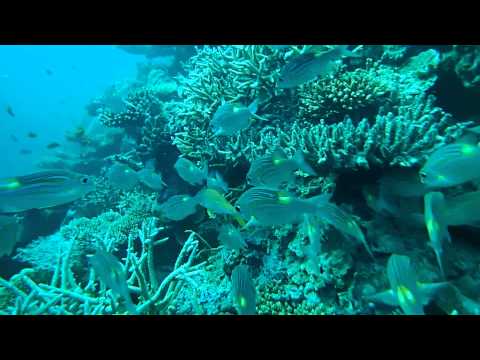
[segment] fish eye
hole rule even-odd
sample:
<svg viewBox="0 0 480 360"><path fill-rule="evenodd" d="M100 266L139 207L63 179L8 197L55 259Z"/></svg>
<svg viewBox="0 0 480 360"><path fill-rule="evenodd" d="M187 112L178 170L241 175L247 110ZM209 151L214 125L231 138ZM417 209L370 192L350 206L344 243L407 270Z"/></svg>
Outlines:
<svg viewBox="0 0 480 360"><path fill-rule="evenodd" d="M239 212L240 212L240 206L239 205L235 205L235 210Z"/></svg>
<svg viewBox="0 0 480 360"><path fill-rule="evenodd" d="M83 184L87 184L89 180L88 179L87 177L83 177L81 180L81 181Z"/></svg>

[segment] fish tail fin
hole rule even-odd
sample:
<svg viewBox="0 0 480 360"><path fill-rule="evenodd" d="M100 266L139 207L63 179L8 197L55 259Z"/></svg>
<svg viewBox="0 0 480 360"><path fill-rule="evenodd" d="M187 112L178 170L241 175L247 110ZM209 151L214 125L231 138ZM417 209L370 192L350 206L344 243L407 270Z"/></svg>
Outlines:
<svg viewBox="0 0 480 360"><path fill-rule="evenodd" d="M205 161L202 166L202 180L206 181L208 177L208 163L209 162Z"/></svg>
<svg viewBox="0 0 480 360"><path fill-rule="evenodd" d="M435 254L435 256L437 263L439 267L441 277L444 279L445 279L445 273L444 271L442 255L443 251L435 246L430 242L426 244L428 245L427 246L431 248Z"/></svg>
<svg viewBox="0 0 480 360"><path fill-rule="evenodd" d="M356 238L360 241L367 252L372 259L373 260L375 260L375 256L374 256L370 246L367 241L366 237L364 233L356 221L352 219L351 222L356 229L355 235L351 234L354 238Z"/></svg>
<svg viewBox="0 0 480 360"><path fill-rule="evenodd" d="M353 50L349 50L348 47L350 45L339 45L340 54L343 56L348 57L353 57L358 58L362 56L359 50L361 50L363 46L359 46L357 47Z"/></svg>
<svg viewBox="0 0 480 360"><path fill-rule="evenodd" d="M253 216L248 220L249 221L245 223L240 230L245 230L253 226L257 223L255 218Z"/></svg>
<svg viewBox="0 0 480 360"><path fill-rule="evenodd" d="M251 114L255 114L256 113L258 109L259 99L255 99L248 107L248 109Z"/></svg>
<svg viewBox="0 0 480 360"><path fill-rule="evenodd" d="M313 169L306 161L303 154L302 150L298 149L295 153L294 158L294 160L297 164L301 170L312 176L317 176L317 174Z"/></svg>

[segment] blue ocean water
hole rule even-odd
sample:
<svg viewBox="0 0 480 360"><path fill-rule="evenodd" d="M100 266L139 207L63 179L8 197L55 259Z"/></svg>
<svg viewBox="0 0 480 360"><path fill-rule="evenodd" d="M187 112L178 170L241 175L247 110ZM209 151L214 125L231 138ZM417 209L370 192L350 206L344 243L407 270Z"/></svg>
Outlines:
<svg viewBox="0 0 480 360"><path fill-rule="evenodd" d="M25 174L35 169L35 163L49 151L44 146L53 141L61 142L66 131L77 125L87 123L92 120L85 111L85 106L93 97L101 95L105 89L116 81L136 77L136 64L140 59L138 55L129 54L109 45L0 45L0 105L2 110L0 114L0 150L2 154L3 165L0 170L0 176L8 176L12 174ZM14 110L15 118L11 117L5 110L8 105ZM31 150L33 154L20 156L21 149ZM26 136L29 131L38 135L37 139L30 139ZM12 134L18 138L18 142L11 141Z"/></svg>

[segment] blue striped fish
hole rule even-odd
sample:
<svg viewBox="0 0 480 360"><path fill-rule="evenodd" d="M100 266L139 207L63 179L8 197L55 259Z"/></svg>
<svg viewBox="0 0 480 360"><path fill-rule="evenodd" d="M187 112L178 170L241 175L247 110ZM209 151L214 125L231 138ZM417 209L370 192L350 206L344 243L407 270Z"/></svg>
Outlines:
<svg viewBox="0 0 480 360"><path fill-rule="evenodd" d="M233 269L231 278L232 284L232 293L235 303L239 315L256 315L256 290L247 265L240 264Z"/></svg>
<svg viewBox="0 0 480 360"><path fill-rule="evenodd" d="M278 84L278 88L293 88L312 80L319 76L326 76L334 70L335 66L335 62L343 57L358 56L358 55L349 50L347 45L337 45L329 50L320 52L316 47L313 47L308 51L291 59L284 67L281 71L280 78Z"/></svg>
<svg viewBox="0 0 480 360"><path fill-rule="evenodd" d="M0 213L14 213L21 212L32 209L43 209L72 202L79 199L88 193L95 190L92 177L64 170L50 170L23 176L4 178L0 179Z"/></svg>

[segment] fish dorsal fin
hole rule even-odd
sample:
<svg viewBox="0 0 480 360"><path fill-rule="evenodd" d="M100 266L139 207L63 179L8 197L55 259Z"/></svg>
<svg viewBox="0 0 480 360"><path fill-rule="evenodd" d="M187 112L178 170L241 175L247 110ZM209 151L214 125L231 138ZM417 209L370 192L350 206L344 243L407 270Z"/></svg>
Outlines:
<svg viewBox="0 0 480 360"><path fill-rule="evenodd" d="M274 165L278 165L284 162L287 158L285 153L281 147L277 147L272 153L272 162Z"/></svg>

